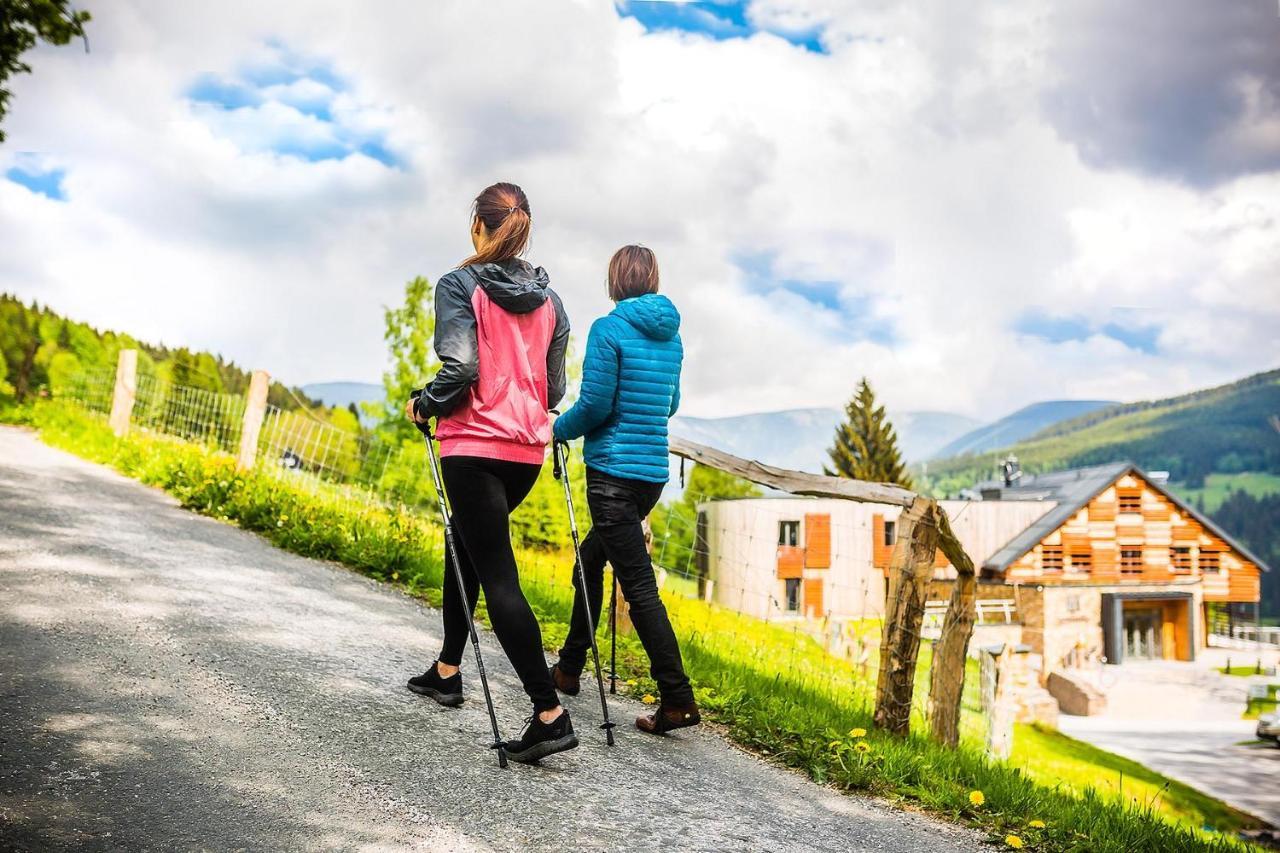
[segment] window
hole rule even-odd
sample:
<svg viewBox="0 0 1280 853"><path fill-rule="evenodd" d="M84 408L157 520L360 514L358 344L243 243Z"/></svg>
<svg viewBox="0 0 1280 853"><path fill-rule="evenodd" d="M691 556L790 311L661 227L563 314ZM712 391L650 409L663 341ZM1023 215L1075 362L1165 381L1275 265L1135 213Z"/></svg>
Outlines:
<svg viewBox="0 0 1280 853"><path fill-rule="evenodd" d="M1092 556L1091 551L1073 551L1071 554L1071 561L1072 571L1078 573L1091 572L1092 568Z"/></svg>
<svg viewBox="0 0 1280 853"><path fill-rule="evenodd" d="M797 547L799 540L799 521L781 521L779 524L779 534L778 545Z"/></svg>
<svg viewBox="0 0 1280 853"><path fill-rule="evenodd" d="M1047 545L1042 547L1042 571L1045 573L1057 573L1063 571L1063 552L1061 546L1049 546Z"/></svg>
<svg viewBox="0 0 1280 853"><path fill-rule="evenodd" d="M1080 611L1081 607L1080 595L1069 595L1066 600L1066 610L1070 613L1075 613Z"/></svg>
<svg viewBox="0 0 1280 853"><path fill-rule="evenodd" d="M1122 575L1138 575L1142 573L1144 563L1142 550L1137 548L1122 548L1120 551L1120 571Z"/></svg>
<svg viewBox="0 0 1280 853"><path fill-rule="evenodd" d="M1140 491L1123 491L1118 493L1118 512L1123 513L1140 513L1142 506L1142 497Z"/></svg>
<svg viewBox="0 0 1280 853"><path fill-rule="evenodd" d="M1213 573L1219 572L1220 568L1220 552L1210 549L1201 549L1199 553L1199 564L1202 572Z"/></svg>
<svg viewBox="0 0 1280 853"><path fill-rule="evenodd" d="M896 541L896 521L885 521L883 526L884 530L884 546L889 547L894 545Z"/></svg>
<svg viewBox="0 0 1280 853"><path fill-rule="evenodd" d="M1191 551L1190 547L1175 546L1170 549L1170 557L1172 570L1175 572L1190 572L1192 568L1192 564Z"/></svg>
<svg viewBox="0 0 1280 853"><path fill-rule="evenodd" d="M785 579L785 610L792 612L798 612L801 586L801 580L798 578Z"/></svg>

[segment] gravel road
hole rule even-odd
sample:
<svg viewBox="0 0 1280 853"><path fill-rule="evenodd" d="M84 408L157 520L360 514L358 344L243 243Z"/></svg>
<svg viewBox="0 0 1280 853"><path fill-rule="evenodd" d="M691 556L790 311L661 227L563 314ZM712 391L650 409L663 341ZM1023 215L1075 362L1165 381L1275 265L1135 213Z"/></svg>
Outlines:
<svg viewBox="0 0 1280 853"><path fill-rule="evenodd" d="M706 729L654 739L629 726L640 705L623 699L612 703L620 732L616 748L605 747L589 693L568 701L584 745L539 767L498 768L487 746L485 709L473 678L463 710L446 710L403 689L404 678L421 670L439 646L440 613L338 566L285 554L254 535L182 510L167 495L45 446L30 432L0 427L0 850L344 849L516 850L521 849L946 851L983 849L975 833L865 799L842 796L744 753ZM514 738L528 707L513 674L490 635L484 639L505 735Z"/></svg>

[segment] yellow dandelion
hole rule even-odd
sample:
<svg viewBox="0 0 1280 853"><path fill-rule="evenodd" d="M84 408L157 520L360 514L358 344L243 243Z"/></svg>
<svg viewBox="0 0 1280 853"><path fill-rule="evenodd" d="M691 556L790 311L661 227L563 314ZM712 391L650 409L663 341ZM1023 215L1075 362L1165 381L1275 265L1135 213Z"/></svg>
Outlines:
<svg viewBox="0 0 1280 853"><path fill-rule="evenodd" d="M644 704L649 705L654 704L657 698L650 694L646 694L640 699Z"/></svg>
<svg viewBox="0 0 1280 853"><path fill-rule="evenodd" d="M1007 835L1004 840L1007 846L1014 849L1019 849L1023 848L1024 844L1023 840L1018 835Z"/></svg>
<svg viewBox="0 0 1280 853"><path fill-rule="evenodd" d="M853 738L860 738L865 737L867 733L866 729L858 727L859 728L854 728L849 731L848 735Z"/></svg>
<svg viewBox="0 0 1280 853"><path fill-rule="evenodd" d="M829 743L829 748L839 751L837 750L842 746L842 742L838 740L834 740Z"/></svg>
<svg viewBox="0 0 1280 853"><path fill-rule="evenodd" d="M973 806L982 806L985 802L985 796L981 790L975 790L970 792L968 799Z"/></svg>
<svg viewBox="0 0 1280 853"><path fill-rule="evenodd" d="M1028 827L1036 829L1042 829L1046 827L1044 820L1034 819L1028 822Z"/></svg>
<svg viewBox="0 0 1280 853"><path fill-rule="evenodd" d="M854 748L860 753L869 753L871 750L871 746L864 741L860 741L856 743Z"/></svg>

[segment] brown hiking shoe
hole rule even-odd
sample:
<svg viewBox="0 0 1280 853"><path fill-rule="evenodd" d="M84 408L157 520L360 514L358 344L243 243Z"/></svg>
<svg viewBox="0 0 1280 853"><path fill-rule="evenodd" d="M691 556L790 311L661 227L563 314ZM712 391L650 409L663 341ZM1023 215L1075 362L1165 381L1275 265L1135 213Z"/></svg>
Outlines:
<svg viewBox="0 0 1280 853"><path fill-rule="evenodd" d="M549 670L549 673L557 690L566 695L575 696L580 692L580 678L575 676L570 676L562 671L558 663L552 665Z"/></svg>
<svg viewBox="0 0 1280 853"><path fill-rule="evenodd" d="M663 734L668 731L681 728L691 727L700 723L700 712L695 702L684 705L674 706L662 705L654 713L647 715L642 715L636 718L636 727L641 730L653 734Z"/></svg>

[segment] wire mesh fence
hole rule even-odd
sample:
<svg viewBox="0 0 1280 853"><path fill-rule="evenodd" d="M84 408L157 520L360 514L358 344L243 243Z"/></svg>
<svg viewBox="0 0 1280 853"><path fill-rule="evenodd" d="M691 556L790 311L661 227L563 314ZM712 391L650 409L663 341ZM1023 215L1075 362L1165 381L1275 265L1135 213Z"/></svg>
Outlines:
<svg viewBox="0 0 1280 853"><path fill-rule="evenodd" d="M821 597L828 604L814 607L804 586L779 577L779 529L796 518L796 507L765 498L745 502L729 522L697 511L715 498L690 493L660 505L652 516L652 555L662 594L687 657L699 657L719 670L784 676L814 698L824 697L869 713L874 703L885 589L885 573L872 563L870 553L823 571ZM396 445L368 432L341 429L306 409L286 410L271 404L267 409L258 438L256 461L258 471L352 505L435 509L436 495L424 472L425 454L421 441ZM132 422L135 428L231 454L238 452L246 404L241 396L176 385L154 375L139 377ZM520 581L532 599L567 616L572 601L571 554L567 537L559 546L523 549ZM88 411L106 415L112 406L113 370L77 376L56 395ZM831 520L831 542L865 544L873 533L865 516L853 521ZM930 643L924 639L912 712L918 720L924 715ZM589 524L585 507L579 506L580 523ZM541 513L546 507L525 506L525 513ZM977 707L976 692L967 705Z"/></svg>
<svg viewBox="0 0 1280 853"><path fill-rule="evenodd" d="M434 489L420 474L424 456L419 442L399 446L367 432L354 432L328 423L313 412L303 409L288 410L269 404L259 434L255 459L258 469L314 491L324 487L345 500L359 503L424 507L435 503ZM177 384L155 375L138 375L130 427L200 445L234 455L240 448L246 405L245 397ZM110 414L115 382L113 369L79 373L54 392L56 397L95 414Z"/></svg>

